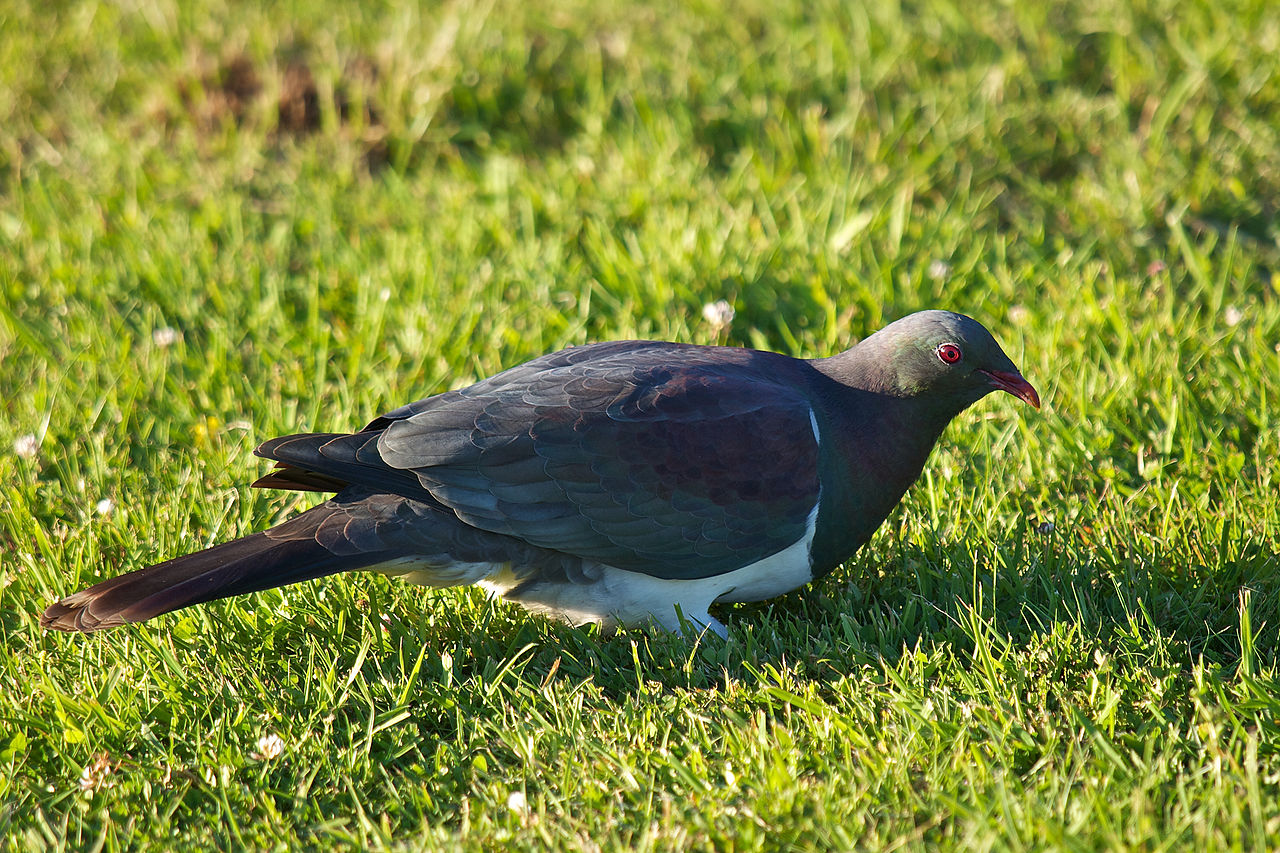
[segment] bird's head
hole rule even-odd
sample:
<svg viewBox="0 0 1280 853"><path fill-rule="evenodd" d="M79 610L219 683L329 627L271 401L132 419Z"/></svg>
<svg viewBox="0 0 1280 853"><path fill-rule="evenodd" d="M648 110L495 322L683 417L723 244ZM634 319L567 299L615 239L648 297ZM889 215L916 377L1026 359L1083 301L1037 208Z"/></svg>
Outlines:
<svg viewBox="0 0 1280 853"><path fill-rule="evenodd" d="M852 356L857 368L852 374L865 382L859 387L893 396L928 399L953 415L992 391L1003 390L1037 408L1040 404L1039 396L987 330L972 318L948 311L928 310L909 315L892 323L860 343L845 355Z"/></svg>

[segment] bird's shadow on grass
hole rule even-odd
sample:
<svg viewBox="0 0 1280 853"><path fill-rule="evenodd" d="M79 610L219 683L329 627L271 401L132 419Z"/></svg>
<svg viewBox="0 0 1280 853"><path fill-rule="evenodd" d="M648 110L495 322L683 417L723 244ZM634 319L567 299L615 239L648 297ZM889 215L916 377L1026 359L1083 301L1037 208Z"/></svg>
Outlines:
<svg viewBox="0 0 1280 853"><path fill-rule="evenodd" d="M1005 651L1056 644L1085 659L1117 657L1135 662L1162 660L1169 667L1186 671L1202 661L1234 670L1245 660L1262 667L1275 665L1280 644L1280 622L1269 615L1280 611L1280 556L1258 543L1241 540L1211 567L1165 563L1158 553L1101 554L1082 541L1056 533L1041 534L1029 526L1001 540L970 544L939 542L923 547L903 541L881 552L867 552L817 583L767 603L719 608L713 612L729 626L730 639L677 637L657 631L626 631L612 636L593 628L572 628L529 617L522 622L515 641L531 650L529 673L549 683L589 681L609 696L622 697L655 689L712 690L759 681L764 673L786 669L794 676L820 681L845 677L868 665L892 666L904 655L923 648L972 661L981 647L994 640ZM477 636L483 654L505 654L513 642Z"/></svg>
<svg viewBox="0 0 1280 853"><path fill-rule="evenodd" d="M738 619L754 617L761 609L804 647L839 657L892 661L922 646L945 646L960 656L971 655L986 635L1016 647L1065 631L1104 654L1157 650L1186 669L1201 660L1227 667L1237 667L1246 655L1260 665L1274 665L1280 645L1280 624L1270 615L1280 611L1280 556L1257 542L1240 541L1212 567L1164 562L1160 553L1100 554L1078 540L1023 529L1005 539L969 547L938 542L926 548L902 542L889 554L863 555L805 591L794 593L769 605L739 610Z"/></svg>

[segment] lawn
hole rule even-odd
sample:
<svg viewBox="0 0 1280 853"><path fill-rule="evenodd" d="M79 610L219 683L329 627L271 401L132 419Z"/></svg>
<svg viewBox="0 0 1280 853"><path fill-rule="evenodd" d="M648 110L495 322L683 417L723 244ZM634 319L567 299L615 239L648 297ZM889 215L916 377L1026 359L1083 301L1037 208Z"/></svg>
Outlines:
<svg viewBox="0 0 1280 853"><path fill-rule="evenodd" d="M0 17L0 847L6 849L800 849L1277 849L1280 833L1280 17L1266 0L1013 3L747 0L743 3L469 0L403 8L389 2L6 2ZM831 355L900 315L931 306L967 312L991 328L1046 401L1039 413L1003 395L983 401L949 428L920 481L867 548L828 578L773 602L725 609L729 644L564 627L466 590L428 591L369 575L342 576L201 607L92 637L42 633L37 616L50 601L99 579L259 529L317 498L248 489L265 467L251 448L279 433L354 429L378 413L572 343L639 337L753 346L806 356ZM727 328L703 316L720 299L737 311Z"/></svg>

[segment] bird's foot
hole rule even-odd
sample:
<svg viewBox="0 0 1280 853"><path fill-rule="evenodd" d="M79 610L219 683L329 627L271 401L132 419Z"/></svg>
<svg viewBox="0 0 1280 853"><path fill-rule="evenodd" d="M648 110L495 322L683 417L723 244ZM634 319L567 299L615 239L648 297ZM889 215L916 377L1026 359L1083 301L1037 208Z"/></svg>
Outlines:
<svg viewBox="0 0 1280 853"><path fill-rule="evenodd" d="M700 640L710 633L727 642L729 635L727 627L718 620L706 613L692 615L683 613L677 605L674 623L662 625L684 639L693 640Z"/></svg>

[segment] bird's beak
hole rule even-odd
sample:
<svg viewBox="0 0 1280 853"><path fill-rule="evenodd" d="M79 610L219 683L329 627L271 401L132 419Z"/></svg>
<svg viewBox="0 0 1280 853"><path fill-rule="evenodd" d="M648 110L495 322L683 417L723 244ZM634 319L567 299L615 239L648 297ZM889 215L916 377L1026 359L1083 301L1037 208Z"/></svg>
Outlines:
<svg viewBox="0 0 1280 853"><path fill-rule="evenodd" d="M1023 376L1016 372L1011 372L991 370L979 370L989 377L993 386L1009 393L1038 409L1040 408L1040 399L1036 390Z"/></svg>

